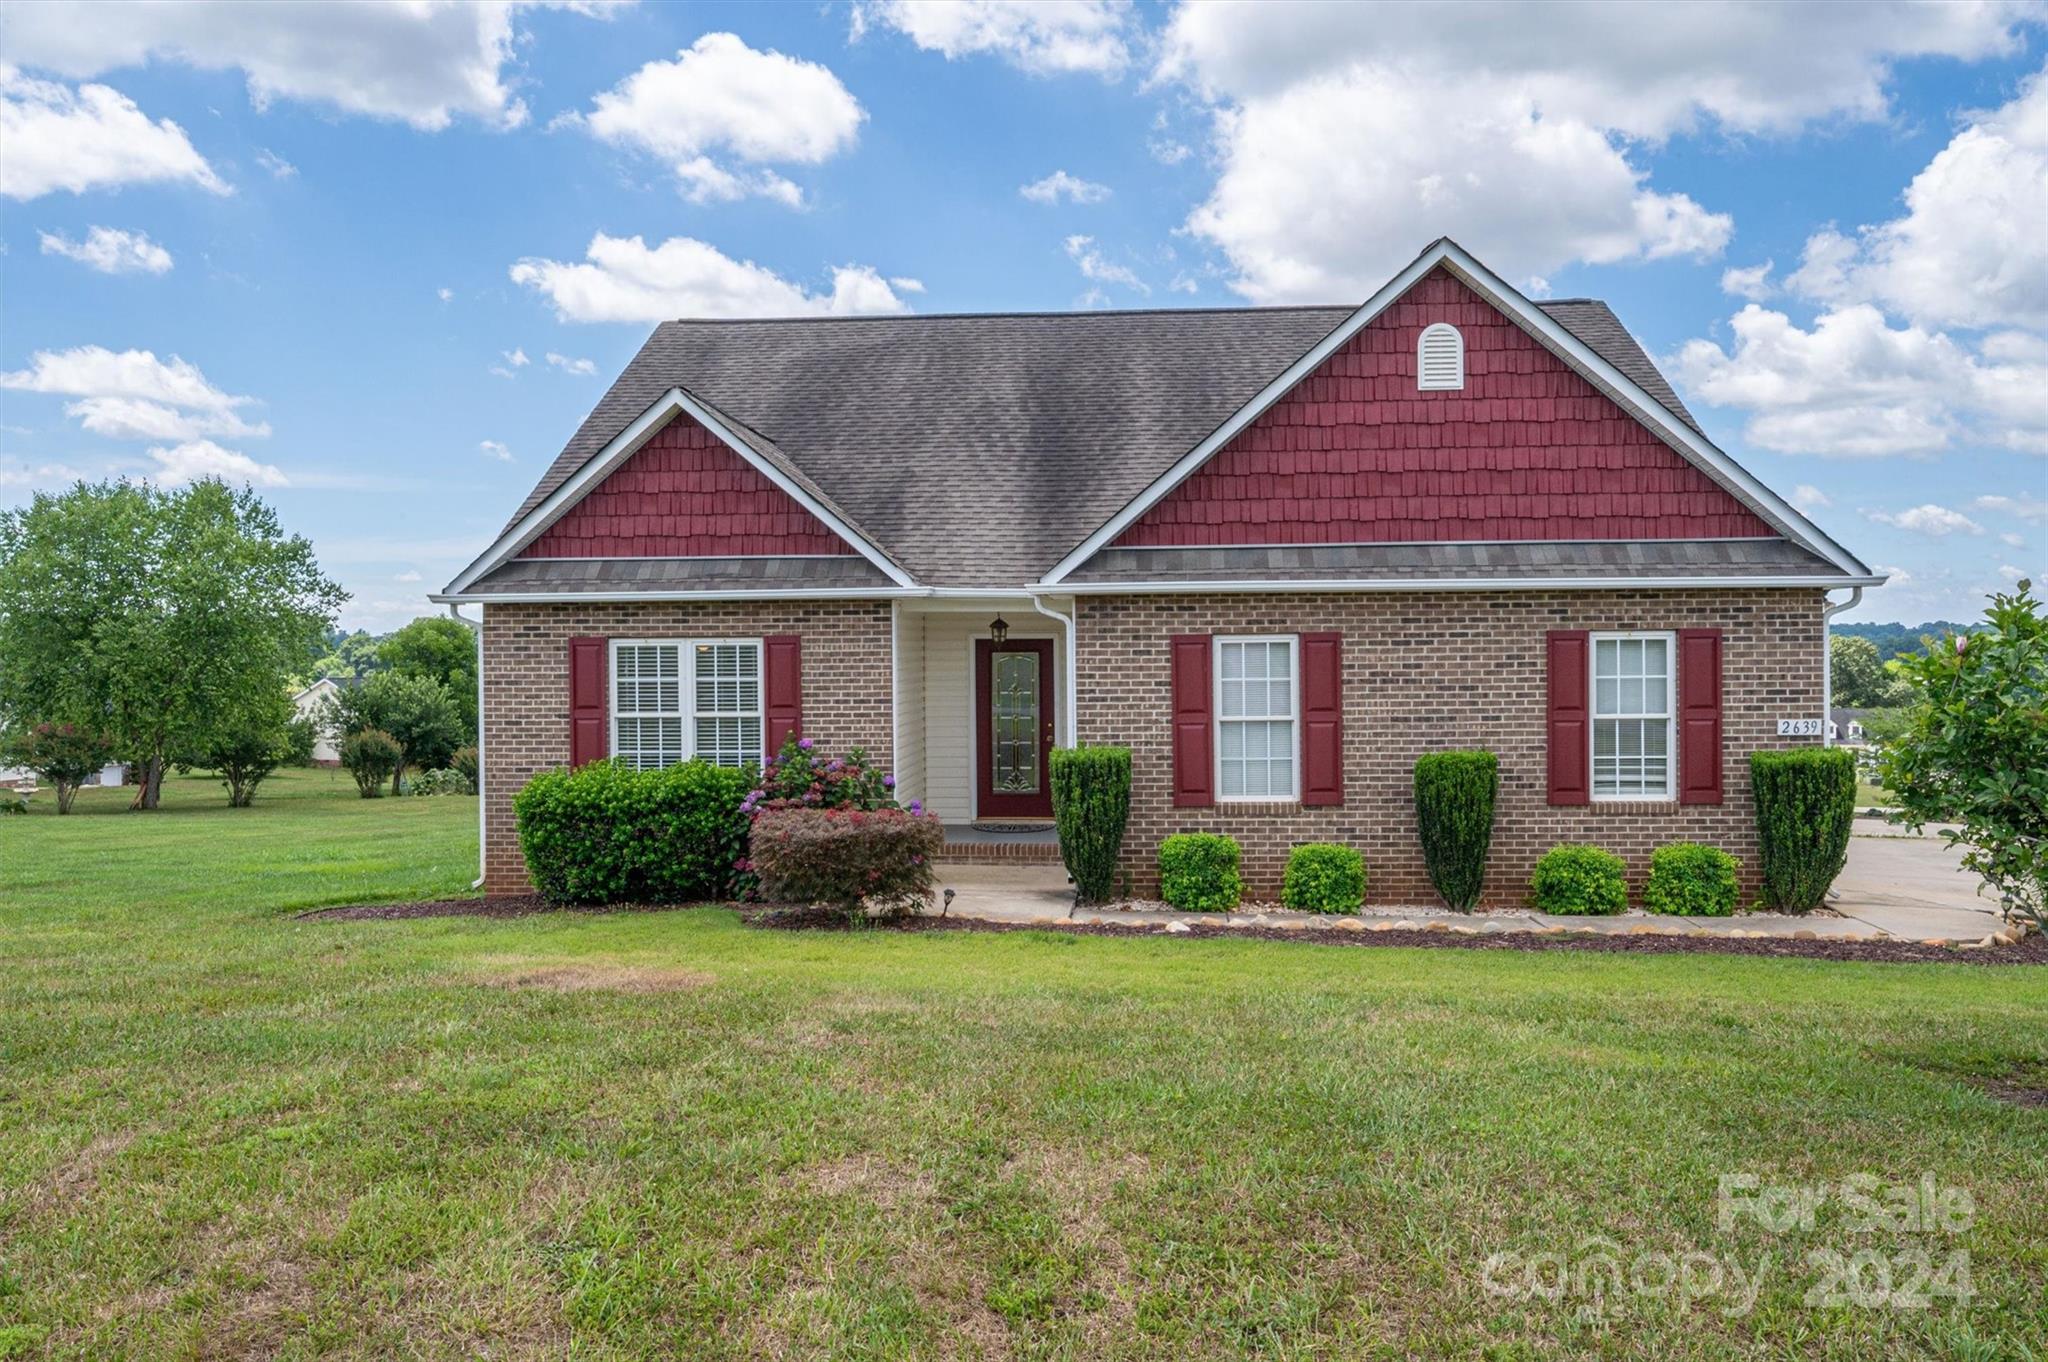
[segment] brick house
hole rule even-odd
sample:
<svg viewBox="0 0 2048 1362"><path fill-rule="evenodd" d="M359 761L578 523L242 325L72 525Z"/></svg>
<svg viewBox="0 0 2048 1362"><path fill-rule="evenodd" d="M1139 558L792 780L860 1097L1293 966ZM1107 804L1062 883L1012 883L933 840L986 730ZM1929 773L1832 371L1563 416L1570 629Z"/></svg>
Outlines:
<svg viewBox="0 0 2048 1362"><path fill-rule="evenodd" d="M659 326L491 545L435 599L481 608L484 883L496 892L525 886L510 799L534 771L609 755L648 766L689 758L752 762L798 729L833 751L862 746L951 827L1049 818L1048 749L1077 741L1131 746L1136 770L1126 865L1137 887L1153 885L1157 842L1174 830L1225 830L1243 843L1248 886L1273 890L1292 843L1338 839L1366 852L1372 903L1431 901L1413 826L1412 761L1427 750L1484 746L1501 756L1501 789L1486 901L1518 902L1536 857L1560 840L1592 841L1625 855L1639 884L1653 846L1693 838L1731 849L1756 885L1747 753L1809 739L1779 737L1778 720L1824 715L1827 593L1883 580L1714 446L1604 303L1527 299L1447 239L1434 244L1362 306L668 323Z"/></svg>

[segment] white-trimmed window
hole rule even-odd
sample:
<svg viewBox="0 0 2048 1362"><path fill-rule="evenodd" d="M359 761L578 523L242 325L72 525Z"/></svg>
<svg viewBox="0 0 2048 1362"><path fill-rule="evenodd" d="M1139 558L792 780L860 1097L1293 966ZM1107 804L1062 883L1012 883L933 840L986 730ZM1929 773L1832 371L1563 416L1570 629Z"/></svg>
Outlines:
<svg viewBox="0 0 2048 1362"><path fill-rule="evenodd" d="M700 757L723 766L738 767L764 758L764 726L761 644L760 640L619 640L612 645L612 754L637 769L652 769Z"/></svg>
<svg viewBox="0 0 2048 1362"><path fill-rule="evenodd" d="M1669 633L1598 633L1591 635L1592 795L1595 800L1663 800L1673 797L1675 768L1675 636Z"/></svg>
<svg viewBox="0 0 2048 1362"><path fill-rule="evenodd" d="M1436 323L1424 328L1418 340L1418 389L1423 390L1457 390L1465 387L1465 355L1462 335L1455 327L1445 323Z"/></svg>
<svg viewBox="0 0 2048 1362"><path fill-rule="evenodd" d="M1215 652L1218 797L1224 800L1291 800L1298 797L1299 689L1297 675L1296 639L1292 636L1217 638Z"/></svg>

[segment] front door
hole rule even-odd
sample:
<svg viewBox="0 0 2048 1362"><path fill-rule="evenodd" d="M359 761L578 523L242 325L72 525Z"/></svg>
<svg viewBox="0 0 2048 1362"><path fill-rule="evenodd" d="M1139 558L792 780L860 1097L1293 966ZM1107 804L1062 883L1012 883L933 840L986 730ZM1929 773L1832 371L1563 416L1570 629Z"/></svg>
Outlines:
<svg viewBox="0 0 2048 1362"><path fill-rule="evenodd" d="M976 642L976 760L978 817L1052 818L1049 760L1054 738L1053 645L1051 640L1016 640L998 644L985 638Z"/></svg>

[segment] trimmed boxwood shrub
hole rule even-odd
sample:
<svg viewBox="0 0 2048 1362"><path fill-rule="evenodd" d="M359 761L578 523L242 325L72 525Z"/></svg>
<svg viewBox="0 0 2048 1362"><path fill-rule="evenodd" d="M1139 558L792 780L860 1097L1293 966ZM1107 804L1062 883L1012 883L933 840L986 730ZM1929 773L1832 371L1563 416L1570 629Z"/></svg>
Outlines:
<svg viewBox="0 0 2048 1362"><path fill-rule="evenodd" d="M1545 854L1537 863L1531 882L1531 901L1539 911L1560 915L1611 915L1623 912L1627 904L1625 866L1622 858L1597 847L1563 843Z"/></svg>
<svg viewBox="0 0 2048 1362"><path fill-rule="evenodd" d="M732 898L738 886L746 855L749 821L739 806L754 781L751 770L724 768L700 760L642 772L613 761L592 762L572 771L556 770L535 775L513 799L519 839L529 871L541 895L556 903L678 902Z"/></svg>
<svg viewBox="0 0 2048 1362"><path fill-rule="evenodd" d="M1660 847L1652 852L1649 877L1644 896L1644 905L1650 912L1694 916L1726 916L1732 914L1739 901L1738 864L1734 857L1717 847L1681 841Z"/></svg>
<svg viewBox="0 0 2048 1362"><path fill-rule="evenodd" d="M1237 841L1226 835L1210 833L1187 833L1168 836L1161 844L1158 857L1163 899L1180 911L1230 911L1242 900L1242 885L1239 873L1240 851Z"/></svg>
<svg viewBox="0 0 2048 1362"><path fill-rule="evenodd" d="M943 825L937 816L893 808L873 810L793 808L762 813L754 819L750 857L763 897L772 901L826 905L853 917L864 916L868 907L889 914L916 914L928 905L934 886L933 862L944 845Z"/></svg>
<svg viewBox="0 0 2048 1362"><path fill-rule="evenodd" d="M1803 748L1751 753L1752 788L1759 839L1759 862L1765 902L1785 912L1804 913L1819 905L1845 864L1854 813L1856 782L1854 757L1842 748Z"/></svg>
<svg viewBox="0 0 2048 1362"><path fill-rule="evenodd" d="M1428 875L1447 906L1458 911L1470 911L1480 897L1490 842L1498 780L1497 756L1484 750L1432 752L1417 759L1414 769L1414 789L1419 835Z"/></svg>
<svg viewBox="0 0 2048 1362"><path fill-rule="evenodd" d="M1083 746L1052 751L1050 766L1051 794L1062 856L1081 903L1101 903L1113 898L1116 871L1129 812L1132 765L1131 751L1127 748Z"/></svg>
<svg viewBox="0 0 2048 1362"><path fill-rule="evenodd" d="M1325 913L1350 913L1362 905L1367 882L1367 868L1362 854L1354 848L1335 844L1306 843L1293 846L1286 866L1281 897L1285 907L1299 911Z"/></svg>

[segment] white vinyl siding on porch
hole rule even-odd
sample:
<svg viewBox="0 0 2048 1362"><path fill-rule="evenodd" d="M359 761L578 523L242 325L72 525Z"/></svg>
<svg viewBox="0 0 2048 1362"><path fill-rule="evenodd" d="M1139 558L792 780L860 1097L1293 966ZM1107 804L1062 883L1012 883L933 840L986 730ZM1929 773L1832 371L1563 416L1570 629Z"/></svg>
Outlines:
<svg viewBox="0 0 2048 1362"><path fill-rule="evenodd" d="M925 807L949 822L965 822L974 817L974 763L973 662L975 641L988 638L988 624L999 611L990 607L977 613L955 612L905 613L902 647L916 649L922 665L907 669L913 687L922 678L921 704L923 723L921 781L913 774L911 749L919 744L913 739L904 745L905 784L922 789ZM1053 674L1056 744L1067 741L1064 702L1057 694L1065 684L1065 645L1060 625L1040 615L1011 607L1000 612L1011 626L1010 639L1051 638L1054 645Z"/></svg>

